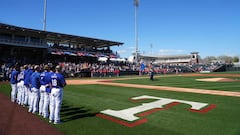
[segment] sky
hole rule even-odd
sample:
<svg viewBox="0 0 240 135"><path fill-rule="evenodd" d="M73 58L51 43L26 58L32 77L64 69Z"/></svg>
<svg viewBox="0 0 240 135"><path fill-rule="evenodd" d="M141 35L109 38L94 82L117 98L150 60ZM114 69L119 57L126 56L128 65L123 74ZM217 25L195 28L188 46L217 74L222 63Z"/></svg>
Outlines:
<svg viewBox="0 0 240 135"><path fill-rule="evenodd" d="M209 56L240 56L240 0L139 0L139 4L137 12L138 17L137 21L138 27L138 47L141 54L154 56L167 55L189 54L197 51L202 58ZM136 48L135 33L135 13L134 0L47 0L47 31L83 36L114 41L123 42L123 46L110 47L114 52L118 52L122 58L127 58L132 55ZM23 27L42 30L43 28L44 4L44 0L1 0L0 9L0 22Z"/></svg>

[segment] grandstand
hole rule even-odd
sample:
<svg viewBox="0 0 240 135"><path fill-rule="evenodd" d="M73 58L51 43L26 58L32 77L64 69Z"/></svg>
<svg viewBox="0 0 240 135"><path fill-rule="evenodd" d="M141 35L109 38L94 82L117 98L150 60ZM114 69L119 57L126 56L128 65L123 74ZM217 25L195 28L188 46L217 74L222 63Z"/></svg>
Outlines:
<svg viewBox="0 0 240 135"><path fill-rule="evenodd" d="M121 42L112 41L100 39L73 35L54 32L45 31L27 28L6 24L0 23L0 49L1 57L0 62L9 62L9 60L16 62L19 62L23 64L28 63L39 63L46 62L50 60L55 60L59 61L63 60L74 61L97 61L97 58L105 56L110 58L113 57L118 57L117 54L113 53L110 49L111 46L118 46L124 44Z"/></svg>
<svg viewBox="0 0 240 135"><path fill-rule="evenodd" d="M140 57L141 61L146 62L146 63L151 62L155 64L181 64L185 63L190 64L195 64L199 63L199 57L198 52L191 52L190 54L184 55L177 55L161 56L151 56L143 55L139 55L139 59Z"/></svg>

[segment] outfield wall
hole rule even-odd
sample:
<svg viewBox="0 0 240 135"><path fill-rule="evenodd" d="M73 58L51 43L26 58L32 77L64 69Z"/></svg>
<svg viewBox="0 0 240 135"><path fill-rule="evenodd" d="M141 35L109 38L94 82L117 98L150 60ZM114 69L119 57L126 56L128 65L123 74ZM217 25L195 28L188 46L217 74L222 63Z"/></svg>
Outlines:
<svg viewBox="0 0 240 135"><path fill-rule="evenodd" d="M240 67L236 67L232 66L234 67L226 67L226 70L229 71L240 71Z"/></svg>

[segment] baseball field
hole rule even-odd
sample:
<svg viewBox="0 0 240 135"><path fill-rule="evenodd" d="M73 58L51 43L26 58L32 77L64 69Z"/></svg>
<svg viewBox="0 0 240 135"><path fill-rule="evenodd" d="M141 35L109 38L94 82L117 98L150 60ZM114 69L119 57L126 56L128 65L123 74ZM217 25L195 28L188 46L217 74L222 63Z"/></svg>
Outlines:
<svg viewBox="0 0 240 135"><path fill-rule="evenodd" d="M156 76L154 81L149 80L148 76L139 77L137 76L132 77L91 79L75 79L67 80L68 85L64 88L64 98L61 113L61 124L55 125L49 124L47 119L44 119L36 114L34 116L44 124L54 128L66 135L131 135L135 134L140 135L240 135L240 74L235 72L229 73L217 74L194 74L172 75L164 75ZM10 84L1 84L0 92L6 96L10 95ZM1 126L0 129L6 131L7 126ZM27 114L27 109L23 109ZM3 111L0 105L1 112Z"/></svg>

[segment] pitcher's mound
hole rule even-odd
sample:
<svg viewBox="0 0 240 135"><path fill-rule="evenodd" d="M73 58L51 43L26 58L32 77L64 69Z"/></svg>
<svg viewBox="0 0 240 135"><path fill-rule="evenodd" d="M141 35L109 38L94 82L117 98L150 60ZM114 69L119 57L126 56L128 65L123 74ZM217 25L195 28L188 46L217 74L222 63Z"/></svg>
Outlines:
<svg viewBox="0 0 240 135"><path fill-rule="evenodd" d="M203 79L197 79L195 80L200 81L213 82L236 82L239 80L230 79L232 78L205 78Z"/></svg>

